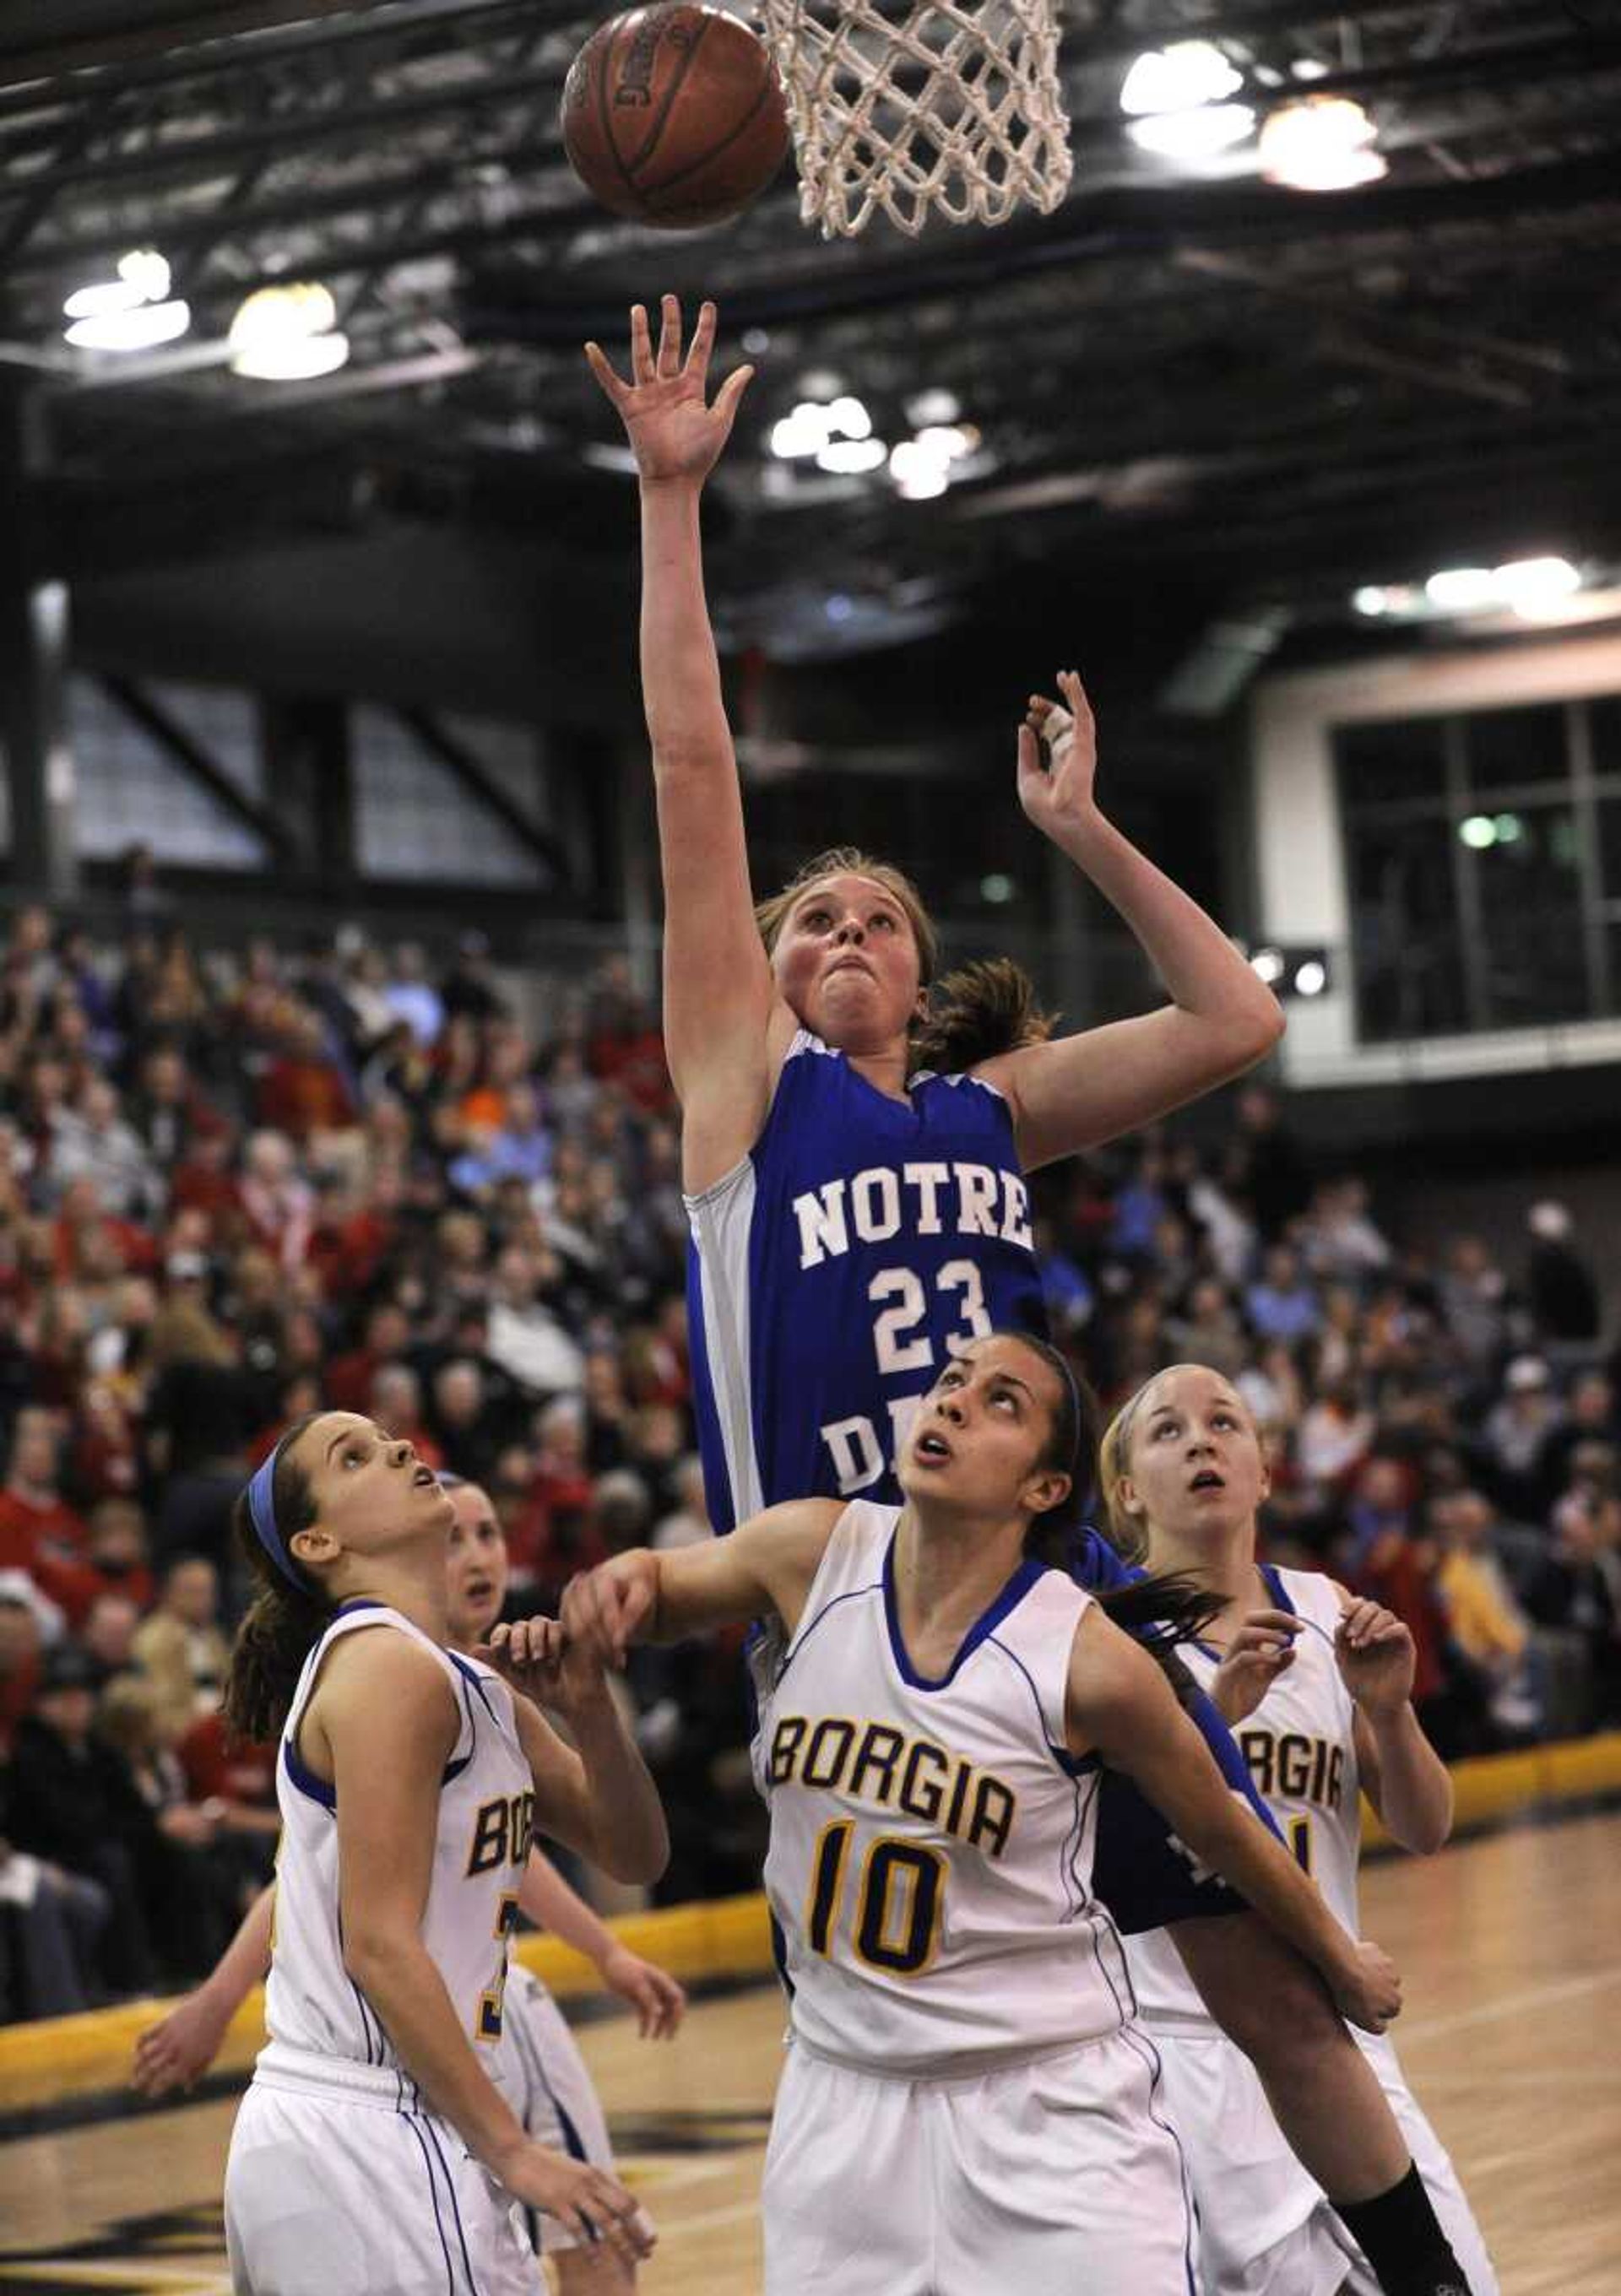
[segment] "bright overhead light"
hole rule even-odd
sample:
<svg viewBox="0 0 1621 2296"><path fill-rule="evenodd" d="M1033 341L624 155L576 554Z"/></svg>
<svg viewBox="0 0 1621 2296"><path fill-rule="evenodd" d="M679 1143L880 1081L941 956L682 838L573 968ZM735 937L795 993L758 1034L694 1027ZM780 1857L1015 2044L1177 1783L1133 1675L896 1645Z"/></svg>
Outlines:
<svg viewBox="0 0 1621 2296"><path fill-rule="evenodd" d="M1556 614L1565 600L1583 586L1579 570L1563 558L1550 556L1511 562L1493 570L1493 578L1498 595L1521 618L1534 620Z"/></svg>
<svg viewBox="0 0 1621 2296"><path fill-rule="evenodd" d="M831 439L819 449L815 458L819 468L829 473L840 475L858 475L881 467L888 458L889 450L883 441L870 438L860 439L844 438Z"/></svg>
<svg viewBox="0 0 1621 2296"><path fill-rule="evenodd" d="M889 473L904 497L914 500L930 499L943 494L949 487L949 458L924 446L918 438L898 443L889 455Z"/></svg>
<svg viewBox="0 0 1621 2296"><path fill-rule="evenodd" d="M1126 133L1139 147L1160 156L1176 159L1194 159L1212 156L1242 141L1253 129L1255 116L1248 105L1222 103L1132 119Z"/></svg>
<svg viewBox="0 0 1621 2296"><path fill-rule="evenodd" d="M1438 570L1425 583L1425 594L1431 605L1444 611L1464 613L1479 611L1498 603L1499 592L1495 575L1489 570L1482 568L1463 568Z"/></svg>
<svg viewBox="0 0 1621 2296"><path fill-rule="evenodd" d="M229 332L232 372L246 379L273 381L308 381L339 370L350 356L348 337L336 330L336 304L329 289L317 282L282 282L254 291L239 306Z"/></svg>
<svg viewBox="0 0 1621 2296"><path fill-rule="evenodd" d="M1493 817L1482 815L1468 816L1460 824L1458 832L1461 840L1471 850L1487 850L1498 841L1498 828Z"/></svg>
<svg viewBox="0 0 1621 2296"><path fill-rule="evenodd" d="M972 454L979 443L979 433L974 427L953 424L925 425L917 431L913 443L924 453L950 463L965 458Z"/></svg>
<svg viewBox="0 0 1621 2296"><path fill-rule="evenodd" d="M852 395L845 394L835 398L827 410L830 434L860 441L871 436L872 425L870 415L862 402Z"/></svg>
<svg viewBox="0 0 1621 2296"><path fill-rule="evenodd" d="M141 304L135 308L111 308L75 320L65 331L65 341L78 348L116 353L131 353L149 349L179 339L188 331L191 321L190 307L181 299L153 305Z"/></svg>
<svg viewBox="0 0 1621 2296"><path fill-rule="evenodd" d="M1173 112L1219 102L1238 89L1242 78L1221 49L1209 41L1196 39L1176 43L1140 55L1131 68L1121 90L1121 110L1133 115Z"/></svg>
<svg viewBox="0 0 1621 2296"><path fill-rule="evenodd" d="M905 411L908 420L919 430L934 425L950 425L957 422L961 412L960 403L955 394L946 388L935 387L921 390L905 402Z"/></svg>
<svg viewBox="0 0 1621 2296"><path fill-rule="evenodd" d="M1497 843L1510 844L1520 841L1524 834L1524 822L1519 815L1507 811L1493 817Z"/></svg>
<svg viewBox="0 0 1621 2296"><path fill-rule="evenodd" d="M1378 617L1386 614L1390 609L1391 602L1387 592L1382 586L1368 585L1358 588L1353 594L1352 603L1354 611L1366 617Z"/></svg>
<svg viewBox="0 0 1621 2296"><path fill-rule="evenodd" d="M130 250L118 260L114 278L90 283L69 295L63 306L64 316L70 322L99 321L139 310L144 306L163 306L169 295L172 274L166 259L152 249ZM128 331L129 340L117 328L110 332L119 339L93 341L67 330L67 340L83 348L145 348L151 342L173 339L169 333L145 334L140 330Z"/></svg>
<svg viewBox="0 0 1621 2296"><path fill-rule="evenodd" d="M351 346L346 332L337 331L253 346L232 356L231 371L247 380L275 381L300 381L317 379L339 371L349 362Z"/></svg>
<svg viewBox="0 0 1621 2296"><path fill-rule="evenodd" d="M1280 950L1268 947L1258 949L1250 960L1252 969L1263 982L1271 985L1280 980L1286 968L1286 962Z"/></svg>
<svg viewBox="0 0 1621 2296"><path fill-rule="evenodd" d="M828 441L831 434L825 408L802 403L774 424L769 437L769 451L778 458L787 459L815 455Z"/></svg>
<svg viewBox="0 0 1621 2296"><path fill-rule="evenodd" d="M1267 179L1288 187L1307 191L1334 191L1376 180L1387 173L1387 164L1374 148L1378 130L1372 119L1361 104L1344 96L1310 95L1285 103L1270 113L1262 127L1257 144L1262 173Z"/></svg>
<svg viewBox="0 0 1621 2296"><path fill-rule="evenodd" d="M1314 997L1325 990L1328 981L1327 968L1321 960L1308 958L1296 968L1294 978L1294 987L1296 994L1304 997Z"/></svg>

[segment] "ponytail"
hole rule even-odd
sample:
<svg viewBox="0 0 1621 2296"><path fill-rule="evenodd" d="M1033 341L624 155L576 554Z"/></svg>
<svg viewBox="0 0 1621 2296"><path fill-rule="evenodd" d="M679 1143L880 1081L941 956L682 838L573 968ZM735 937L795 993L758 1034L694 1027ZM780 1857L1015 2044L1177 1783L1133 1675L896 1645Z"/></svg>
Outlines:
<svg viewBox="0 0 1621 2296"><path fill-rule="evenodd" d="M914 1031L911 1050L915 1067L943 1075L960 1074L999 1054L1047 1040L1052 1031L1053 1017L1037 1007L1033 985L1024 971L1008 958L973 961L945 976L932 991L926 1011Z"/></svg>
<svg viewBox="0 0 1621 2296"><path fill-rule="evenodd" d="M284 1724L303 1663L332 1618L333 1606L320 1585L300 1570L300 1584L284 1575L270 1558L253 1522L247 1491L237 1499L232 1516L233 1534L256 1587L254 1598L236 1633L225 1693L224 1710L231 1731L244 1740L260 1743L276 1738ZM290 1456L297 1438L317 1414L313 1413L293 1425L281 1439L273 1475L274 1515L285 1542L313 1523L317 1514L309 1478Z"/></svg>

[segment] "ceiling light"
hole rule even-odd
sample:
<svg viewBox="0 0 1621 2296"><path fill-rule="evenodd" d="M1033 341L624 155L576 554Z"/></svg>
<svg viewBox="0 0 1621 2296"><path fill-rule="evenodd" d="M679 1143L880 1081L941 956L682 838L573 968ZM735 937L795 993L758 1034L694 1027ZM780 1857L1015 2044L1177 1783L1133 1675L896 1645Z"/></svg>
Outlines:
<svg viewBox="0 0 1621 2296"><path fill-rule="evenodd" d="M1582 578L1577 568L1560 557L1548 556L1509 562L1495 569L1492 577L1498 596L1524 619L1535 620L1556 614L1565 600L1582 587Z"/></svg>
<svg viewBox="0 0 1621 2296"><path fill-rule="evenodd" d="M1252 969L1263 982L1271 985L1281 978L1285 970L1285 959L1280 950L1270 947L1258 949L1250 961Z"/></svg>
<svg viewBox="0 0 1621 2296"><path fill-rule="evenodd" d="M350 350L347 337L336 330L336 304L329 289L317 282L282 282L254 291L239 307L229 331L232 372L249 380L302 381L333 373L346 363Z"/></svg>
<svg viewBox="0 0 1621 2296"><path fill-rule="evenodd" d="M993 873L983 878L980 886L981 899L991 905L1004 905L1013 900L1017 890L1014 880L1008 873Z"/></svg>
<svg viewBox="0 0 1621 2296"><path fill-rule="evenodd" d="M979 433L973 427L952 424L926 425L918 430L913 442L923 453L950 463L962 459L972 454L979 443Z"/></svg>
<svg viewBox="0 0 1621 2296"><path fill-rule="evenodd" d="M1294 987L1296 994L1304 997L1313 997L1324 992L1328 983L1328 974L1326 965L1319 959L1308 959L1298 965L1294 975Z"/></svg>
<svg viewBox="0 0 1621 2296"><path fill-rule="evenodd" d="M883 441L873 439L831 439L818 451L815 458L819 468L830 473L840 475L856 475L877 469L887 461L889 450Z"/></svg>
<svg viewBox="0 0 1621 2296"><path fill-rule="evenodd" d="M1189 159L1210 157L1243 140L1253 129L1255 116L1249 106L1239 104L1222 104L1164 113L1131 120L1127 132L1131 140L1141 148L1163 157Z"/></svg>
<svg viewBox="0 0 1621 2296"><path fill-rule="evenodd" d="M1320 79L1329 75L1331 67L1324 61L1316 57L1302 56L1293 60L1289 67L1291 76L1299 81L1311 81Z"/></svg>
<svg viewBox="0 0 1621 2296"><path fill-rule="evenodd" d="M836 397L827 409L830 435L862 441L870 437L872 429L871 418L863 403L858 398L846 394Z"/></svg>
<svg viewBox="0 0 1621 2296"><path fill-rule="evenodd" d="M1491 570L1481 567L1444 570L1430 576L1425 585L1425 594L1431 605L1447 612L1464 613L1481 610L1498 603L1499 594L1496 578Z"/></svg>
<svg viewBox="0 0 1621 2296"><path fill-rule="evenodd" d="M1387 591L1381 586L1370 585L1360 587L1354 593L1352 603L1355 611L1368 617L1382 616L1389 611L1391 603Z"/></svg>
<svg viewBox="0 0 1621 2296"><path fill-rule="evenodd" d="M898 443L889 455L889 472L901 494L908 499L917 500L934 498L944 493L949 486L949 458L913 439Z"/></svg>
<svg viewBox="0 0 1621 2296"><path fill-rule="evenodd" d="M341 370L351 356L350 339L341 332L334 331L306 337L252 346L232 356L231 371L243 379L278 381L296 381L317 379Z"/></svg>
<svg viewBox="0 0 1621 2296"><path fill-rule="evenodd" d="M905 402L905 412L909 421L918 429L937 425L950 425L957 422L961 411L959 400L949 389L935 387L920 391Z"/></svg>
<svg viewBox="0 0 1621 2296"><path fill-rule="evenodd" d="M1493 817L1482 815L1468 816L1460 824L1458 832L1461 840L1470 849L1485 851L1498 842L1497 824Z"/></svg>
<svg viewBox="0 0 1621 2296"><path fill-rule="evenodd" d="M119 259L114 278L90 283L70 294L63 305L64 316L71 322L98 321L138 310L144 306L163 306L169 294L172 275L168 262L153 250L134 250ZM92 341L68 330L67 339L83 348L120 348L147 347L150 342L173 339L169 333L144 334L141 330L111 332L119 339Z"/></svg>
<svg viewBox="0 0 1621 2296"><path fill-rule="evenodd" d="M1524 824L1520 816L1511 812L1505 812L1494 816L1493 824L1496 834L1496 841L1501 844L1511 844L1520 841L1524 834Z"/></svg>
<svg viewBox="0 0 1621 2296"><path fill-rule="evenodd" d="M783 460L814 455L827 444L832 434L827 408L803 401L774 424L769 438L769 451Z"/></svg>
<svg viewBox="0 0 1621 2296"><path fill-rule="evenodd" d="M111 308L75 320L65 331L65 340L77 348L128 354L152 348L185 336L192 322L188 305L181 299L153 305L141 304L135 308Z"/></svg>
<svg viewBox="0 0 1621 2296"><path fill-rule="evenodd" d="M1258 144L1262 173L1268 180L1292 188L1316 192L1343 189L1378 179L1387 171L1386 161L1373 148L1378 131L1363 106L1348 98L1326 94L1307 96L1285 103L1269 114L1261 129Z"/></svg>
<svg viewBox="0 0 1621 2296"><path fill-rule="evenodd" d="M1123 86L1120 99L1122 111L1133 115L1172 112L1220 102L1241 86L1241 77L1221 49L1209 41L1195 39L1173 44L1140 55L1132 65Z"/></svg>

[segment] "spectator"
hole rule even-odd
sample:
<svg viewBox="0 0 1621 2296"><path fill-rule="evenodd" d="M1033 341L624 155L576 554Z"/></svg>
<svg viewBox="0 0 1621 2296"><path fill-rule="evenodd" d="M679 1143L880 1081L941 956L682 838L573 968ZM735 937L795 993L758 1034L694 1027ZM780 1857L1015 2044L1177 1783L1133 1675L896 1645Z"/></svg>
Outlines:
<svg viewBox="0 0 1621 2296"><path fill-rule="evenodd" d="M143 1620L139 1607L127 1594L111 1591L99 1594L92 1601L78 1635L78 1644L95 1662L103 1681L108 1681L132 1665L135 1639Z"/></svg>
<svg viewBox="0 0 1621 2296"><path fill-rule="evenodd" d="M105 1210L120 1219L150 1220L161 1210L164 1192L157 1172L136 1129L121 1116L117 1089L105 1078L92 1078L85 1086L76 1106L63 1109L57 1119L46 1168L46 1181L53 1192L63 1192L80 1178L91 1180Z"/></svg>
<svg viewBox="0 0 1621 2296"><path fill-rule="evenodd" d="M555 1282L556 1266L550 1257L514 1246L501 1252L491 1287L488 1343L489 1355L523 1389L533 1394L548 1395L579 1389L584 1379L584 1357L545 1300L544 1288L548 1281Z"/></svg>
<svg viewBox="0 0 1621 2296"><path fill-rule="evenodd" d="M1305 1264L1316 1276L1330 1281L1355 1282L1381 1273L1391 1263L1391 1247L1370 1218L1366 1185L1356 1177L1348 1177L1319 1185L1301 1226L1300 1249Z"/></svg>
<svg viewBox="0 0 1621 2296"><path fill-rule="evenodd" d="M1593 1370L1579 1374L1571 1387L1564 1415L1546 1434L1537 1455L1534 1474L1535 1501L1532 1519L1544 1521L1568 1483L1572 1461L1579 1450L1594 1443L1601 1447L1621 1444L1621 1423L1614 1385L1604 1371Z"/></svg>
<svg viewBox="0 0 1621 2296"><path fill-rule="evenodd" d="M704 1499L702 1463L696 1454L688 1454L678 1463L671 1478L676 1505L655 1523L649 1543L655 1550L700 1544L713 1534Z"/></svg>
<svg viewBox="0 0 1621 2296"><path fill-rule="evenodd" d="M1453 1644L1485 1684L1492 1718L1508 1736L1524 1736L1534 1731L1539 1715L1526 1663L1530 1646L1530 1626L1492 1548L1493 1511L1483 1494L1467 1489L1436 1499L1429 1516L1441 1548L1436 1580Z"/></svg>
<svg viewBox="0 0 1621 2296"><path fill-rule="evenodd" d="M1563 1420L1563 1410L1555 1394L1548 1365L1540 1357L1520 1356L1508 1364L1502 1398L1490 1411L1485 1425L1483 1448L1494 1496L1501 1505L1523 1520L1530 1520L1537 1510L1540 1470L1548 1439Z"/></svg>
<svg viewBox="0 0 1621 2296"><path fill-rule="evenodd" d="M88 1534L84 1521L67 1503L58 1484L63 1439L59 1418L50 1411L30 1406L19 1413L13 1425L5 1482L0 1492L0 1569L16 1567L29 1572L47 1593L53 1593L52 1573L81 1565L88 1551Z"/></svg>
<svg viewBox="0 0 1621 2296"><path fill-rule="evenodd" d="M1310 1167L1305 1154L1284 1122L1277 1095L1262 1086L1249 1085L1240 1092L1237 1107L1238 1170L1263 1243L1279 1239L1296 1218L1307 1208L1311 1193Z"/></svg>
<svg viewBox="0 0 1621 2296"><path fill-rule="evenodd" d="M132 1656L152 1689L158 1722L169 1741L177 1741L198 1716L218 1708L229 1664L229 1645L218 1624L220 1589L218 1570L207 1555L178 1554L165 1565L158 1605L135 1633Z"/></svg>
<svg viewBox="0 0 1621 2296"><path fill-rule="evenodd" d="M406 941L396 946L391 975L383 988L384 1000L394 1014L409 1028L414 1042L425 1050L433 1046L444 1025L445 1009L441 997L428 980L425 955L419 943Z"/></svg>
<svg viewBox="0 0 1621 2296"><path fill-rule="evenodd" d="M10 1755L17 1726L31 1709L39 1686L43 1650L63 1634L64 1618L24 1570L0 1569L0 1767Z"/></svg>
<svg viewBox="0 0 1621 2296"><path fill-rule="evenodd" d="M1526 1218L1532 1242L1527 1261L1526 1291L1532 1319L1542 1340L1549 1345L1594 1343L1601 1334L1601 1315L1598 1289L1590 1269L1572 1242L1573 1224L1568 1209L1554 1201L1544 1201L1533 1205Z"/></svg>
<svg viewBox="0 0 1621 2296"><path fill-rule="evenodd" d="M1274 1245L1266 1251L1261 1278L1248 1287L1245 1303L1249 1323L1263 1342L1276 1341L1292 1344L1314 1334L1321 1319L1315 1291L1305 1275L1296 1253L1287 1246Z"/></svg>

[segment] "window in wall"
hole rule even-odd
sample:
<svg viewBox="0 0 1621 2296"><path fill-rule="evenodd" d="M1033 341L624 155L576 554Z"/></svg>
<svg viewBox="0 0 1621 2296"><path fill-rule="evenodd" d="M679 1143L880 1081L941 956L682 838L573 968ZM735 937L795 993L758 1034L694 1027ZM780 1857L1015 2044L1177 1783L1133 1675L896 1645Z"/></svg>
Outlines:
<svg viewBox="0 0 1621 2296"><path fill-rule="evenodd" d="M1621 696L1568 706L1564 702L1339 728L1333 736L1343 828L1359 1036L1369 1042L1585 1020L1614 1009L1621 973L1596 960L1621 909Z"/></svg>
<svg viewBox="0 0 1621 2296"><path fill-rule="evenodd" d="M499 816L464 786L448 766L400 719L383 709L362 707L352 712L351 739L358 823L358 861L363 875L386 880L519 887L537 885L542 873L536 857ZM506 788L511 770L511 755L505 742L493 744L486 770ZM476 721L457 720L456 737L486 763Z"/></svg>
<svg viewBox="0 0 1621 2296"><path fill-rule="evenodd" d="M114 859L136 842L149 844L159 861L204 868L253 869L266 865L269 858L262 840L186 771L185 767L89 677L75 676L68 681L67 723L77 772L75 844L81 856L93 859ZM251 703L246 695L167 687L160 690L165 709L177 693L189 715L193 707L210 721L202 745L237 777L228 760L256 750Z"/></svg>

